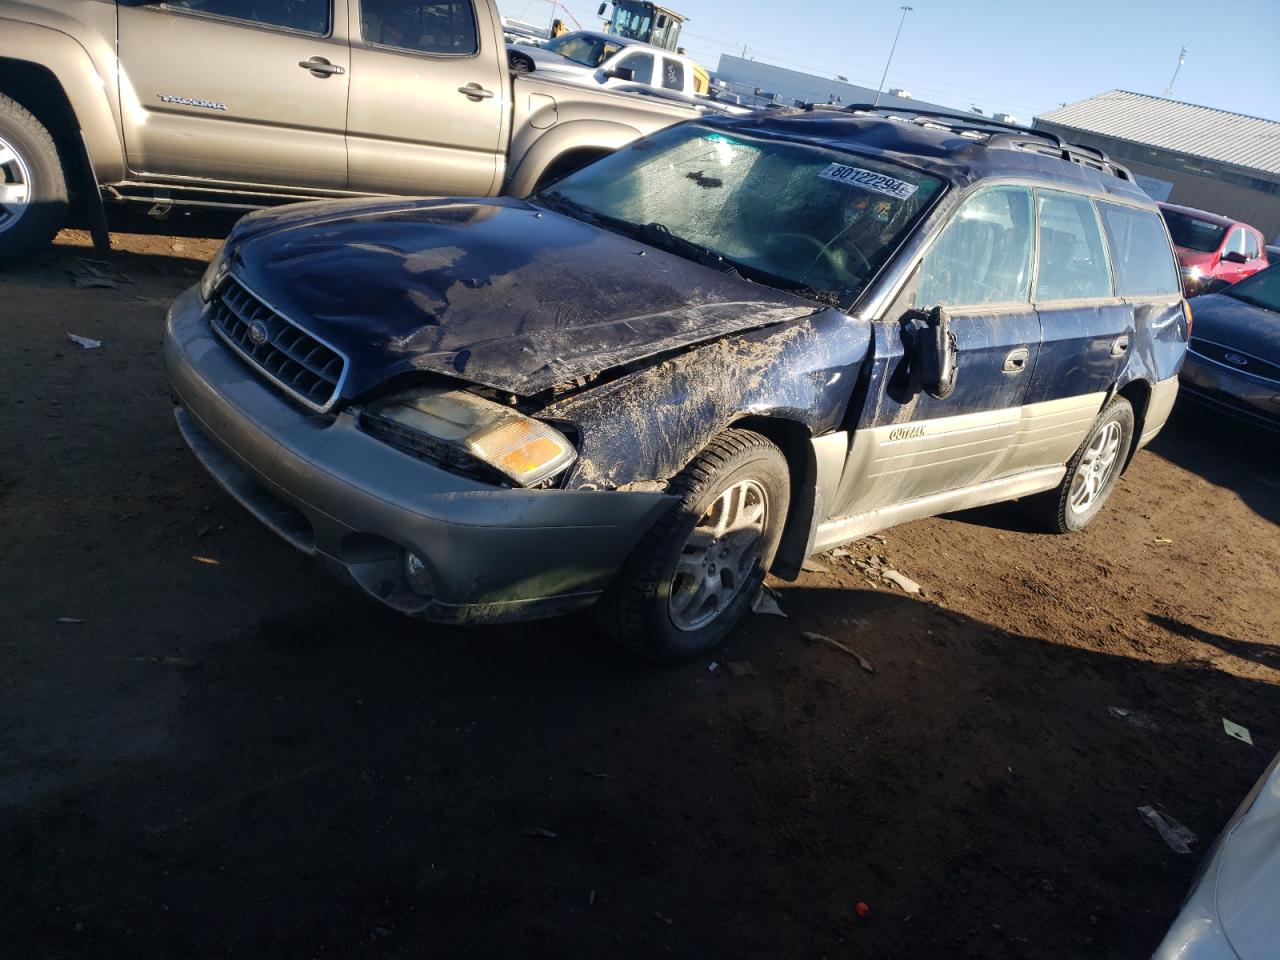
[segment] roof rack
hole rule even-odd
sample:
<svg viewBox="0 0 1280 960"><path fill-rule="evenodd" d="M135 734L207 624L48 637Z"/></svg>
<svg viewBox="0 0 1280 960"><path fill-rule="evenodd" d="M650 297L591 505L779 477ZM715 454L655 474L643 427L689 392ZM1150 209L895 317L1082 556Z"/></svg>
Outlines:
<svg viewBox="0 0 1280 960"><path fill-rule="evenodd" d="M1133 182L1134 178L1128 169L1116 163L1102 150L1095 147L1067 142L1051 131L1015 125L980 116L955 112L863 104L849 104L842 109L856 113L872 113L886 116L911 117L910 121L922 125L930 124L940 126L957 133L968 132L985 132L989 133L988 146L1002 146L1028 150L1111 173L1120 178Z"/></svg>

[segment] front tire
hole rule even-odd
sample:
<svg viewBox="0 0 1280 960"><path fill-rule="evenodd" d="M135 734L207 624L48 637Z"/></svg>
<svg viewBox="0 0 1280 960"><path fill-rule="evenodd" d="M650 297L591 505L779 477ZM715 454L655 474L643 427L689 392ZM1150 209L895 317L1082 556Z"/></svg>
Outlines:
<svg viewBox="0 0 1280 960"><path fill-rule="evenodd" d="M1104 408L1068 465L1067 473L1058 487L1029 501L1038 518L1051 532L1072 533L1084 529L1101 510L1116 485L1132 446L1135 429L1135 420L1131 404L1122 396L1116 396Z"/></svg>
<svg viewBox="0 0 1280 960"><path fill-rule="evenodd" d="M65 176L55 143L48 130L28 111L14 100L0 94L0 268L44 248L63 224L67 214L67 189Z"/></svg>
<svg viewBox="0 0 1280 960"><path fill-rule="evenodd" d="M790 479L785 457L771 441L754 431L732 429L715 438L671 483L669 491L682 499L641 540L618 572L596 611L598 623L621 645L642 658L659 663L676 663L698 656L717 646L747 611L777 551L789 505Z"/></svg>

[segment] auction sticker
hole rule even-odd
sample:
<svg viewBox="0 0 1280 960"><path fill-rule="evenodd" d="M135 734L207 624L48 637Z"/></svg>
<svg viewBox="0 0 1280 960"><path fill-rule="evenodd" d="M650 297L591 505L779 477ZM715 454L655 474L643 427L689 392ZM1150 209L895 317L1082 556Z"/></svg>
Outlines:
<svg viewBox="0 0 1280 960"><path fill-rule="evenodd" d="M913 195L918 186L882 174L833 162L819 174L821 178L851 185L859 186L872 191L904 200Z"/></svg>

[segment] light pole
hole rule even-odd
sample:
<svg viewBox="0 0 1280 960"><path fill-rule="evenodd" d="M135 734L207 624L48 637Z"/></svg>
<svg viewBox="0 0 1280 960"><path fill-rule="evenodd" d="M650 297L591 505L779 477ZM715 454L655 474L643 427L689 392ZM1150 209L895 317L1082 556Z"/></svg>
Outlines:
<svg viewBox="0 0 1280 960"><path fill-rule="evenodd" d="M1176 67L1168 85L1164 92L1163 96L1167 98L1171 98L1173 93L1173 87L1181 67L1184 62L1187 51L1185 44L1181 49Z"/></svg>
<svg viewBox="0 0 1280 960"><path fill-rule="evenodd" d="M906 15L914 9L909 6L904 5L899 8L902 12L900 20L889 55L877 91L876 97L873 106L878 106L887 73L892 61L896 46L902 30Z"/></svg>

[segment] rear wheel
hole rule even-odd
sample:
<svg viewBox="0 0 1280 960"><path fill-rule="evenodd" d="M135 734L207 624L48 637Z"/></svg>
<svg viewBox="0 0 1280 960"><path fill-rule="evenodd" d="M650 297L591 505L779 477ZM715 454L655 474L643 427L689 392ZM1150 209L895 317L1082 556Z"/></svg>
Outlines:
<svg viewBox="0 0 1280 960"><path fill-rule="evenodd" d="M0 95L0 268L47 245L64 221L67 209L67 191L65 177L54 140L47 129L28 111L10 98Z"/></svg>
<svg viewBox="0 0 1280 960"><path fill-rule="evenodd" d="M1065 477L1056 489L1027 501L1044 525L1053 532L1070 533L1083 529L1101 510L1117 482L1133 442L1135 422L1131 405L1124 397L1116 396L1102 411L1070 462Z"/></svg>
<svg viewBox="0 0 1280 960"><path fill-rule="evenodd" d="M717 437L671 482L670 491L682 499L639 543L620 570L597 610L597 620L622 645L640 657L670 664L691 658L716 647L746 612L776 553L789 503L788 465L780 450L761 434L735 428Z"/></svg>

